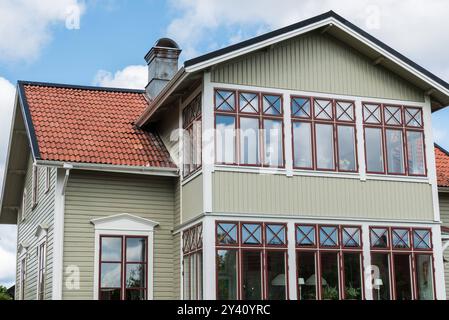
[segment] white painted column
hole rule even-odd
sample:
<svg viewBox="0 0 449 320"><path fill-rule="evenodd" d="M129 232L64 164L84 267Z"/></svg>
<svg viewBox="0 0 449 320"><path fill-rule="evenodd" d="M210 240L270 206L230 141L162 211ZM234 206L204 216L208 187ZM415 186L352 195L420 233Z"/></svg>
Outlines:
<svg viewBox="0 0 449 320"><path fill-rule="evenodd" d="M205 217L203 221L203 300L216 300L216 269L215 246L215 222L214 218L210 217Z"/></svg>
<svg viewBox="0 0 449 320"><path fill-rule="evenodd" d="M363 278L364 280L365 300L373 300L371 285L371 258L370 247L369 224L364 223L362 226L362 233L363 255L363 264L364 274Z"/></svg>
<svg viewBox="0 0 449 320"><path fill-rule="evenodd" d="M283 96L284 120L284 134L285 164L286 172L287 176L292 177L293 175L293 152L292 126L291 117L290 98L290 94L284 93Z"/></svg>
<svg viewBox="0 0 449 320"><path fill-rule="evenodd" d="M56 169L56 174L55 201L53 229L53 265L52 300L62 300L63 278L63 250L64 228L64 212L65 202L64 185L66 170L62 169Z"/></svg>
<svg viewBox="0 0 449 320"><path fill-rule="evenodd" d="M297 283L296 260L296 253L295 246L296 242L295 231L295 222L289 221L287 227L288 252L288 268L289 290L289 296L290 300L297 300Z"/></svg>
<svg viewBox="0 0 449 320"><path fill-rule="evenodd" d="M213 88L211 84L211 76L210 72L205 72L203 79L202 106L202 161L203 183L203 211L208 213L212 212L212 174L214 166L215 153L214 148L214 123Z"/></svg>
<svg viewBox="0 0 449 320"><path fill-rule="evenodd" d="M365 150L364 152L365 147L364 143L363 116L363 112L362 110L363 106L361 100L357 100L355 103L356 128L357 150L358 165L359 169L360 181L366 181L366 171Z"/></svg>
<svg viewBox="0 0 449 320"><path fill-rule="evenodd" d="M432 241L434 248L434 259L435 279L436 299L441 300L446 300L446 295L445 280L444 282L445 277L443 255L441 234L441 230L440 225L436 225L432 227Z"/></svg>

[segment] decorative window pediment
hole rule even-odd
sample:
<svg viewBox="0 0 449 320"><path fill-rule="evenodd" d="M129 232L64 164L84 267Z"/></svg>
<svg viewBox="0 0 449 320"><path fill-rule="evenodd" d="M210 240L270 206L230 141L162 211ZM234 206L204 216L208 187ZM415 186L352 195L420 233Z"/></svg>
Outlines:
<svg viewBox="0 0 449 320"><path fill-rule="evenodd" d="M126 231L129 230L147 232L152 232L159 223L151 220L132 215L131 214L123 213L124 214L119 214L105 217L92 219L91 222L95 227L95 229L106 230Z"/></svg>
<svg viewBox="0 0 449 320"><path fill-rule="evenodd" d="M47 236L47 232L48 232L49 225L45 223L40 223L36 228L35 236L40 240L45 237Z"/></svg>

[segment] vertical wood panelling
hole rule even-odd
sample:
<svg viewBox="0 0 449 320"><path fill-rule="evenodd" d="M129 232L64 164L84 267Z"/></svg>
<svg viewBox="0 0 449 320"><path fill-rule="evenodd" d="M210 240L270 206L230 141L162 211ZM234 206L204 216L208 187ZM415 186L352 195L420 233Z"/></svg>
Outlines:
<svg viewBox="0 0 449 320"><path fill-rule="evenodd" d="M315 33L311 33L283 42L267 50L257 52L218 66L212 71L212 81L216 82L295 90L299 90L369 97L416 101L422 102L424 98L423 92L395 74L380 66L374 66L372 61L362 55L354 49L329 36Z"/></svg>
<svg viewBox="0 0 449 320"><path fill-rule="evenodd" d="M441 217L442 225L446 227L449 227L449 193L439 193L439 197L440 215ZM449 249L447 249L444 253L444 257L445 261L444 265L445 267L445 278L447 297L449 300Z"/></svg>
<svg viewBox="0 0 449 320"><path fill-rule="evenodd" d="M182 223L186 222L195 217L203 213L203 176L204 175L200 174L182 186Z"/></svg>

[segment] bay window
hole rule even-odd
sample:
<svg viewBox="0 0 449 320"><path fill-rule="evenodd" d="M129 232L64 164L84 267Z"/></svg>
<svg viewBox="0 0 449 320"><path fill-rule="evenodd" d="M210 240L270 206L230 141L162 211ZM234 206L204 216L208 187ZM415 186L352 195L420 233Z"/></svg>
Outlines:
<svg viewBox="0 0 449 320"><path fill-rule="evenodd" d="M308 225L296 224L297 276L297 282L298 298L301 300L307 300L320 299L327 300L350 299L363 299L363 291L362 256L361 233L360 226L315 225Z"/></svg>
<svg viewBox="0 0 449 320"><path fill-rule="evenodd" d="M183 170L184 177L187 176L196 171L201 167L202 161L202 157L201 153L202 147L202 136L201 113L201 95L197 95L183 110L183 165L184 163Z"/></svg>
<svg viewBox="0 0 449 320"><path fill-rule="evenodd" d="M370 227L371 256L371 263L374 268L372 281L373 287L373 298L376 300L387 300L391 299L400 300L410 300L414 299L423 300L431 300L435 298L432 246L430 229L396 227Z"/></svg>
<svg viewBox="0 0 449 320"><path fill-rule="evenodd" d="M356 134L355 125L355 111L353 102L309 97L304 97L292 96L291 101L292 130L293 142L293 160L294 168L299 169L330 171L353 172L357 171L356 145L355 138Z"/></svg>
<svg viewBox="0 0 449 320"><path fill-rule="evenodd" d="M366 171L369 173L416 176L426 176L426 170L424 140L424 129L421 108L372 103L363 103L363 109L364 131L365 139Z"/></svg>
<svg viewBox="0 0 449 320"><path fill-rule="evenodd" d="M187 300L201 300L203 297L203 277L202 244L203 240L202 233L202 224L198 224L188 229L183 232L183 289L184 291L183 298Z"/></svg>
<svg viewBox="0 0 449 320"><path fill-rule="evenodd" d="M147 247L148 237L132 236L118 236L102 235L100 238L99 282L99 300L143 300L147 299L147 255L148 257Z"/></svg>
<svg viewBox="0 0 449 320"><path fill-rule="evenodd" d="M216 89L215 94L215 109L216 147L216 164L232 164L250 166L284 167L283 129L283 112L282 99L281 95L266 94L258 92L250 92Z"/></svg>
<svg viewBox="0 0 449 320"><path fill-rule="evenodd" d="M288 299L287 260L287 244L286 225L274 223L230 222L217 222L216 229L216 249L217 268L216 272L217 282L217 299L235 299L254 300L269 299L273 300Z"/></svg>

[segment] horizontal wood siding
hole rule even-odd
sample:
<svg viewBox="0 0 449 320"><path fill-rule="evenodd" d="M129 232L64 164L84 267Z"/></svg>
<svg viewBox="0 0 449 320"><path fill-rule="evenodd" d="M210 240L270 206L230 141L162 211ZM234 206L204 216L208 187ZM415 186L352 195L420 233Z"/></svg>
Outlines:
<svg viewBox="0 0 449 320"><path fill-rule="evenodd" d="M200 174L182 186L182 223L186 222L199 215L203 212L203 178L202 174Z"/></svg>
<svg viewBox="0 0 449 320"><path fill-rule="evenodd" d="M94 227L90 221L95 218L103 217L123 213L127 213L149 219L160 223L155 229L154 238L154 299L173 299L173 274L174 270L173 241L172 233L174 217L174 182L172 178L148 177L135 175L90 173L73 171L68 182L66 193L64 231L64 267L71 265L78 266L80 271L80 290L63 289L63 299L93 299L94 275Z"/></svg>
<svg viewBox="0 0 449 320"><path fill-rule="evenodd" d="M440 191L439 196L440 215L441 217L442 225L446 227L449 227L449 193L441 193ZM445 268L445 278L447 297L449 300L449 249L445 249L447 250L444 252Z"/></svg>
<svg viewBox="0 0 449 320"><path fill-rule="evenodd" d="M181 244L180 240L182 234L178 233L174 235L173 246L174 262L173 260L174 265L173 276L173 287L174 293L173 299L180 299L181 267L180 269L181 257L180 251L181 249ZM175 184L175 203L174 224L174 228L177 228L181 222L180 218L181 210L181 198L180 200L181 192L181 188L180 181L176 179Z"/></svg>
<svg viewBox="0 0 449 320"><path fill-rule="evenodd" d="M371 180L364 182L357 179L351 179L301 176L287 177L283 175L229 172L223 172L215 171L213 175L213 212L284 215L301 216L314 216L338 218L400 219L405 220L433 220L431 186L426 183L408 183L392 181L383 181Z"/></svg>
<svg viewBox="0 0 449 320"><path fill-rule="evenodd" d="M406 100L423 102L424 96L423 92L393 73L382 67L373 65L373 61L367 58L354 49L330 36L313 32L296 38L282 42L269 49L259 51L217 66L212 72L212 82L237 84L264 87L329 93L367 97Z"/></svg>
<svg viewBox="0 0 449 320"><path fill-rule="evenodd" d="M25 187L27 191L25 214L26 219L18 223L18 235L17 244L28 243L27 258L27 264L25 290L25 300L35 300L37 296L38 263L37 254L38 239L36 236L37 227L41 224L47 224L49 227L47 234L46 274L45 281L45 290L44 299L49 301L52 297L52 283L53 261L54 209L55 199L56 169L51 169L50 178L50 189L46 193L45 184L45 177L46 167L38 167L38 201L36 206L32 209L32 161L30 157L26 174L25 183ZM19 298L20 290L19 291L20 271L20 261L18 256L16 267L16 298Z"/></svg>

